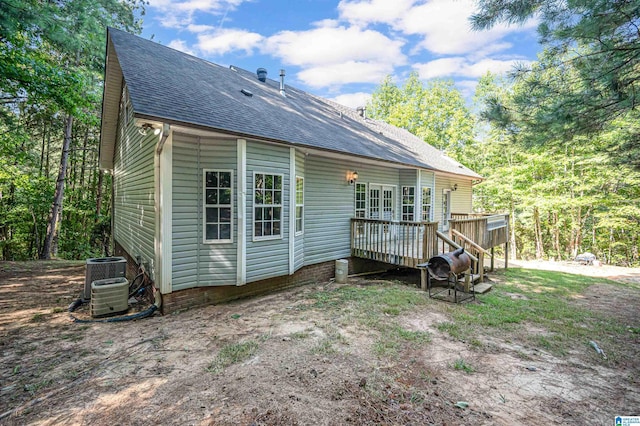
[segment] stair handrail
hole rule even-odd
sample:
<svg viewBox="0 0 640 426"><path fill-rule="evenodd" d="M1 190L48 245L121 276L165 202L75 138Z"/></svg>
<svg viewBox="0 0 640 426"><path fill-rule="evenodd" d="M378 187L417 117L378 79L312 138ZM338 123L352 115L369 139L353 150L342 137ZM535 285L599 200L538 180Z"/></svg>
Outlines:
<svg viewBox="0 0 640 426"><path fill-rule="evenodd" d="M454 235L460 238L466 242L468 244L478 251L490 256L491 254L489 251L483 248L472 240L468 238L468 237L457 230L453 229L450 229L450 232Z"/></svg>
<svg viewBox="0 0 640 426"><path fill-rule="evenodd" d="M459 249L463 247L452 240L446 235L439 231L436 231L436 235L445 242L451 246L457 249ZM478 262L478 258L470 253L466 252L466 253L472 261L477 263Z"/></svg>

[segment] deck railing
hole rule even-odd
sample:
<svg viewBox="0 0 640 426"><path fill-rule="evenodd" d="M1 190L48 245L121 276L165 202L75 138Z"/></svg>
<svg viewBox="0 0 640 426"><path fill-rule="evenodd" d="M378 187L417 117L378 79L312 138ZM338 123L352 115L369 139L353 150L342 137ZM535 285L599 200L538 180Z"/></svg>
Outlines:
<svg viewBox="0 0 640 426"><path fill-rule="evenodd" d="M427 260L437 253L437 222L412 222L354 218L351 221L351 247L353 256L414 268L418 264Z"/></svg>
<svg viewBox="0 0 640 426"><path fill-rule="evenodd" d="M509 238L509 214L496 214L492 215L482 214L468 214L465 219L465 214L452 214L452 219L449 221L450 229L449 233L452 239L468 250L479 258L478 267L479 272L483 268L485 255L489 255L491 264L489 269L493 270L494 264L494 247L505 243L505 268L508 266L508 260L506 254L508 250L506 246Z"/></svg>
<svg viewBox="0 0 640 426"><path fill-rule="evenodd" d="M449 220L449 225L451 230L455 230L464 235L481 247L486 250L491 248L508 242L508 232L509 214L485 215L468 214L466 219L463 214L452 214L452 219Z"/></svg>

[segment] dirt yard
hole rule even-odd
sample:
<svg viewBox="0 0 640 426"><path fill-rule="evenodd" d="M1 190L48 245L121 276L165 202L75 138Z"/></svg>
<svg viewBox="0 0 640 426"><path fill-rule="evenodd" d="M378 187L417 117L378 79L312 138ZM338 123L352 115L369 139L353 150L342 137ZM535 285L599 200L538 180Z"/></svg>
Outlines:
<svg viewBox="0 0 640 426"><path fill-rule="evenodd" d="M199 425L308 425L389 424L488 425L613 424L614 415L640 415L640 317L640 269L533 264L521 266L544 268L577 268L566 272L593 274L604 278L591 295L575 302L596 312L607 312L629 328L628 338L618 343L632 355L603 358L585 344L561 356L496 335L479 335L472 341L460 341L443 332L441 326L461 307L425 298L423 292L407 283L384 283L380 279L352 278L347 285L364 291L380 284L396 287L422 301L409 311L394 311L393 306L384 313L392 327L368 326L366 313L350 311L329 297L342 287L332 283L321 283L218 306L211 306L125 323L73 323L65 309L79 295L84 279L84 265L76 262L0 263L0 424L146 425L151 424ZM545 330L526 326L518 332L544 336ZM605 277L636 284L621 287L608 282ZM499 274L491 276L497 292L503 278ZM402 336L400 340L385 339L385 333Z"/></svg>

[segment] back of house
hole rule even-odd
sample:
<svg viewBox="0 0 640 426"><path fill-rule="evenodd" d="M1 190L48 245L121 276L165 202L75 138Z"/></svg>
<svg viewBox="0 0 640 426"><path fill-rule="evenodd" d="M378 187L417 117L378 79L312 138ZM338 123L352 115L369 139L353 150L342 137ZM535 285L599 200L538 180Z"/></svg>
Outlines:
<svg viewBox="0 0 640 426"><path fill-rule="evenodd" d="M446 229L451 214L472 212L472 184L481 177L406 131L369 118L365 114L287 86L284 76L275 80L234 67L222 67L115 29L108 30L100 157L101 168L113 173L113 232L117 253L126 256L131 264L145 264L152 280L163 295L165 311L195 304L212 303L283 287L333 277L335 260L352 257L353 219L412 222L439 222L440 229ZM351 260L351 268L367 268L366 261Z"/></svg>

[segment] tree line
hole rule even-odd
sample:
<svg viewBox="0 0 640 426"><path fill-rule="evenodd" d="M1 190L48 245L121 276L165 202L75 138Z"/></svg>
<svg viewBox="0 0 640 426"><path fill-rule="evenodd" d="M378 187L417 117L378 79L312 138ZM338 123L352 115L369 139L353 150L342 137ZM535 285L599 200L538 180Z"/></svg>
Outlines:
<svg viewBox="0 0 640 426"><path fill-rule="evenodd" d="M0 260L14 260L51 257L82 258L107 253L110 245L110 177L103 174L98 167L99 134L106 27L111 26L135 33L140 33L144 2L137 0L66 0L53 2L34 0L1 0L0 8Z"/></svg>
<svg viewBox="0 0 640 426"><path fill-rule="evenodd" d="M507 78L487 74L479 80L472 107L467 107L452 82L440 81L421 82L414 73L400 87L388 76L376 90L368 107L373 116L409 130L482 175L485 179L474 188L474 208L481 212L503 212L511 214L511 257L566 260L587 251L614 265L639 266L640 206L640 43L640 2L589 0L569 3L559 0L523 2L518 0L479 0L479 12L470 19L477 30L487 29L499 23L519 24L536 15L540 22L538 30L543 51L531 66L518 66Z"/></svg>
<svg viewBox="0 0 640 426"><path fill-rule="evenodd" d="M583 2L498 0L479 0L479 10L471 22L480 31L502 22L517 24L537 15L542 53L533 65L519 68L506 78L487 74L479 82L471 106L450 80L421 81L416 73L400 84L388 76L375 91L367 107L368 114L408 130L480 173L485 179L474 187L474 207L481 212L509 212L512 226L512 257L570 259L587 250L609 263L639 266L640 206L640 122L638 110L640 87L638 28L640 2L587 0ZM140 34L145 3L141 0L64 0L53 2L34 0L0 0L0 260L60 257L78 259L109 254L111 239L111 177L101 172L97 165L106 25Z"/></svg>

